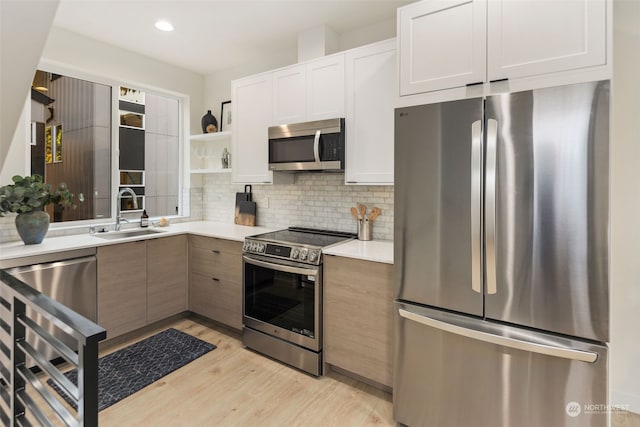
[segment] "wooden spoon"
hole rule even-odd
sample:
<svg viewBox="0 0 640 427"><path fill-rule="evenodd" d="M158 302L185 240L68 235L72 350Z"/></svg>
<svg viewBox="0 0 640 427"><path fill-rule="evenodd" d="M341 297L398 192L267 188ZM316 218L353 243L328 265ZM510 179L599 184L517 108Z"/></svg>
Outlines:
<svg viewBox="0 0 640 427"><path fill-rule="evenodd" d="M359 204L358 206L359 212L361 216L362 221L363 220L365 219L366 211L366 206L362 204Z"/></svg>
<svg viewBox="0 0 640 427"><path fill-rule="evenodd" d="M373 207L369 216L369 221L372 222L380 215L382 211L381 208L377 207Z"/></svg>
<svg viewBox="0 0 640 427"><path fill-rule="evenodd" d="M356 218L354 219L358 220L360 219L358 213L357 209L355 207L351 207L351 214Z"/></svg>

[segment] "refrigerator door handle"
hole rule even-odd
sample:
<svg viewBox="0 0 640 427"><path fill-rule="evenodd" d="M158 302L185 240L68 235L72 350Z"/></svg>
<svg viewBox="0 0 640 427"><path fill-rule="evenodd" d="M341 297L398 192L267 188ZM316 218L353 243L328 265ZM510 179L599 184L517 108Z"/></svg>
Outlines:
<svg viewBox="0 0 640 427"><path fill-rule="evenodd" d="M486 284L487 294L493 294L497 293L496 260L496 204L497 142L498 122L494 119L487 119L487 146L485 180L485 242L486 280Z"/></svg>
<svg viewBox="0 0 640 427"><path fill-rule="evenodd" d="M481 284L481 233L480 229L481 215L481 193L482 159L481 155L482 149L482 123L480 119L472 123L471 154L471 246L472 290L478 293L482 293Z"/></svg>
<svg viewBox="0 0 640 427"><path fill-rule="evenodd" d="M399 315L404 318L421 324L430 327L476 340L530 352L556 357L591 363L594 363L598 357L597 353L553 345L527 341L468 328L445 322L411 312L401 308L399 308Z"/></svg>

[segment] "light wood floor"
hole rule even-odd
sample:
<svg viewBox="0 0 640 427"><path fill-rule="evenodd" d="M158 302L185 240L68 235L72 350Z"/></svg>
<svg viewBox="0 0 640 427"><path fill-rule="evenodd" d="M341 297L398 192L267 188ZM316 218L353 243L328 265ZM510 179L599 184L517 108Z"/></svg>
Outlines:
<svg viewBox="0 0 640 427"><path fill-rule="evenodd" d="M133 342L171 326L214 344L217 348L131 396L100 412L99 419L101 426L348 426L393 426L391 395L333 372L328 376L317 378L310 376L244 348L238 333L195 318L180 319L139 336ZM107 354L131 342L127 342L100 353Z"/></svg>

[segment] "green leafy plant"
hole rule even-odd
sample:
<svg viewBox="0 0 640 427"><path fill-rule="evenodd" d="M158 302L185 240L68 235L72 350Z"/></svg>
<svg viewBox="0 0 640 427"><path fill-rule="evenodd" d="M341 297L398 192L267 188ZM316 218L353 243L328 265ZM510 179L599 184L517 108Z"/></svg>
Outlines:
<svg viewBox="0 0 640 427"><path fill-rule="evenodd" d="M11 178L14 183L0 187L0 216L4 216L7 213L26 213L41 210L48 204L57 204L68 207L75 208L73 201L74 194L70 192L65 183L61 183L53 192L51 189L51 184L44 183L42 175L33 175L24 177L17 175Z"/></svg>

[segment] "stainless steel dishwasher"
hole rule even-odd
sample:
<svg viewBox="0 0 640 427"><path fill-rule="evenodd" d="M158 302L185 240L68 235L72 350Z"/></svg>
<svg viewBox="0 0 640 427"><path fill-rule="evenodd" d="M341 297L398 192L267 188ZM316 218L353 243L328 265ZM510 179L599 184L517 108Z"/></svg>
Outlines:
<svg viewBox="0 0 640 427"><path fill-rule="evenodd" d="M13 276L92 321L97 323L97 261L95 248L85 249L0 261L0 269L4 269ZM71 347L75 349L75 341L69 338L39 315L34 316L28 309L28 315L48 331ZM58 355L47 345L32 334L27 333L27 339L38 351L46 356L48 360L56 359ZM29 367L33 364L28 362Z"/></svg>

